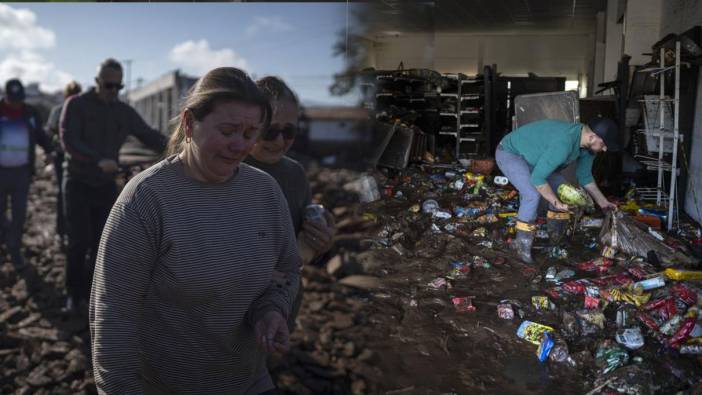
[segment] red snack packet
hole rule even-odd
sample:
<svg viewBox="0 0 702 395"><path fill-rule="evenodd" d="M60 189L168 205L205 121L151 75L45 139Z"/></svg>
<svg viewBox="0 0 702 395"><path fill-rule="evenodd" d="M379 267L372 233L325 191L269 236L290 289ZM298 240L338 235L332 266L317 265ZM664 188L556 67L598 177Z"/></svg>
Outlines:
<svg viewBox="0 0 702 395"><path fill-rule="evenodd" d="M684 302L685 304L689 306L693 305L697 303L697 295L695 291L693 291L684 285L680 283L673 284L672 291L673 295Z"/></svg>
<svg viewBox="0 0 702 395"><path fill-rule="evenodd" d="M565 291L572 294L584 294L585 292L585 285L580 282L576 280L572 281L571 281L564 283L562 287L564 291Z"/></svg>
<svg viewBox="0 0 702 395"><path fill-rule="evenodd" d="M455 297L451 299L453 303L457 312L473 312L477 309L472 305L472 301L473 297Z"/></svg>
<svg viewBox="0 0 702 395"><path fill-rule="evenodd" d="M659 329L659 325L647 314L641 311L639 311L636 316L643 323L649 328L654 331L657 332Z"/></svg>
<svg viewBox="0 0 702 395"><path fill-rule="evenodd" d="M553 288L549 288L544 291L546 294L554 299L560 299L562 296L561 291L561 287L551 287Z"/></svg>
<svg viewBox="0 0 702 395"><path fill-rule="evenodd" d="M677 309L676 307L674 298L670 297L666 298L660 299L652 301L643 306L643 309L647 311L656 311L665 320L667 320L677 313Z"/></svg>
<svg viewBox="0 0 702 395"><path fill-rule="evenodd" d="M591 296L585 296L585 308L590 309L597 309L599 306L600 298Z"/></svg>
<svg viewBox="0 0 702 395"><path fill-rule="evenodd" d="M671 338L670 338L668 343L671 347L678 348L682 342L688 338L694 327L696 323L696 319L693 317L689 317L684 320L683 323Z"/></svg>
<svg viewBox="0 0 702 395"><path fill-rule="evenodd" d="M649 273L639 266L632 266L626 269L632 276L639 280L646 278L649 274Z"/></svg>

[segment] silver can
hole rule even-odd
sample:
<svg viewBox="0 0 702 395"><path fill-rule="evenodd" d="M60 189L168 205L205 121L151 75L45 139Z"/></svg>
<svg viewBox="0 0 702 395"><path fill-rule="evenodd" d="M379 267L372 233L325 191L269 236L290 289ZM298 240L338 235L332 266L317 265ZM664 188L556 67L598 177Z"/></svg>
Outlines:
<svg viewBox="0 0 702 395"><path fill-rule="evenodd" d="M326 220L324 216L325 209L323 205L319 204L311 204L305 207L305 219L312 222L318 222L326 224Z"/></svg>

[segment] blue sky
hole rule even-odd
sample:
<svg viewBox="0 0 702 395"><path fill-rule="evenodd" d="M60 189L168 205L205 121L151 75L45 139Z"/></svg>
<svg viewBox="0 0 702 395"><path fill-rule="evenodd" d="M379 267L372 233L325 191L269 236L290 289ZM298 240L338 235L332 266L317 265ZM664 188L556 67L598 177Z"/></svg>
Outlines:
<svg viewBox="0 0 702 395"><path fill-rule="evenodd" d="M338 33L345 28L345 4L309 3L305 4L197 3L0 3L0 81L17 76L28 82L40 82L42 90L52 90L62 86L68 79L75 79L84 84L92 84L97 64L106 57L113 57L119 60L132 59L131 81L135 86L138 77L147 82L177 67L188 74L198 76L208 69L221 65L233 65L241 67L258 77L269 74L282 76L305 102L319 104L354 104L354 98L335 98L327 92L334 73L343 70L344 58L332 56L332 48Z"/></svg>

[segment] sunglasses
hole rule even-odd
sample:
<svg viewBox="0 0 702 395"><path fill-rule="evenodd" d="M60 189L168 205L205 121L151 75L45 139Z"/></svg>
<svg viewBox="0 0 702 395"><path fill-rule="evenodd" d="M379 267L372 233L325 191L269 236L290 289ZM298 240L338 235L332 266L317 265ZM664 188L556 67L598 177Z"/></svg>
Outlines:
<svg viewBox="0 0 702 395"><path fill-rule="evenodd" d="M294 138L298 130L298 126L290 125L289 124L284 126L272 126L267 129L262 135L262 139L266 141L274 141L280 133L285 140L290 140Z"/></svg>
<svg viewBox="0 0 702 395"><path fill-rule="evenodd" d="M122 83L104 82L101 81L100 78L95 78L96 83L100 85L103 88L107 90L120 90L124 88L124 86Z"/></svg>
<svg viewBox="0 0 702 395"><path fill-rule="evenodd" d="M102 87L109 90L120 90L124 88L124 85L120 83L102 83Z"/></svg>

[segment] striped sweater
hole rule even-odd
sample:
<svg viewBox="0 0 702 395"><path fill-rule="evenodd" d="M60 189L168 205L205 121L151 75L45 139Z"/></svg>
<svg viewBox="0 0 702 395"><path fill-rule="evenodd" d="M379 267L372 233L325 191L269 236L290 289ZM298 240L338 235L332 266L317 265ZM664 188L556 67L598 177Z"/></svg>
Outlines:
<svg viewBox="0 0 702 395"><path fill-rule="evenodd" d="M253 324L265 312L276 310L287 316L298 285L300 267L295 238L286 202L276 182L267 174L242 163L233 179L221 184L205 184L186 176L182 162L173 155L141 173L126 185L111 212L103 232L98 254L90 300L90 324L95 381L100 392L110 394L137 393L232 394L263 392L273 387L265 365L266 356L256 346ZM288 282L276 283L270 278L274 269L287 274Z"/></svg>

